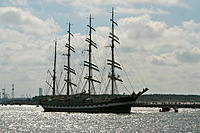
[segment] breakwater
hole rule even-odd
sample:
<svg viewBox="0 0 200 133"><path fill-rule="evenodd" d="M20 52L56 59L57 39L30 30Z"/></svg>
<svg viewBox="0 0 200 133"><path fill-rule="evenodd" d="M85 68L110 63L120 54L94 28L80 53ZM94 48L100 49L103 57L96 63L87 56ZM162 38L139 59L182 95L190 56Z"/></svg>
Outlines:
<svg viewBox="0 0 200 133"><path fill-rule="evenodd" d="M137 102L132 106L137 107L159 107L168 106L174 108L172 107L183 108L200 108L200 104L199 102L197 103L190 103L186 102L188 103L184 102L186 103L182 102Z"/></svg>

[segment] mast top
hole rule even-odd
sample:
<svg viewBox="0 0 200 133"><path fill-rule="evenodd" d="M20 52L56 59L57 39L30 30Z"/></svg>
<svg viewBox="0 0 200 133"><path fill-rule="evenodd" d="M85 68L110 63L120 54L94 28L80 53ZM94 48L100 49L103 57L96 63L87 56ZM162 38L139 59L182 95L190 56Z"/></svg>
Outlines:
<svg viewBox="0 0 200 133"><path fill-rule="evenodd" d="M84 78L88 81L88 93L91 94L91 90L93 89L95 94L95 90L93 82L95 82L99 83L101 82L94 79L93 78L93 70L99 71L98 66L94 64L93 65L92 58L92 47L93 47L97 48L97 44L92 40L92 31L96 31L92 26L91 20L95 18L92 18L91 14L90 13L89 21L89 25L87 25L89 28L89 37L86 38L85 41L88 42L88 50L89 54L88 54L89 56L88 61L84 61L84 66L88 67L88 74L90 75L86 75Z"/></svg>
<svg viewBox="0 0 200 133"><path fill-rule="evenodd" d="M114 90L118 91L117 90L117 87L116 80L119 81L123 82L120 78L119 80L119 76L116 76L115 72L115 68L121 69L121 67L119 63L115 62L115 57L114 53L115 49L114 50L115 46L115 42L119 44L119 39L115 34L115 29L114 31L115 25L117 26L119 25L115 22L114 17L114 8L112 8L112 18L110 19L111 23L111 28L112 32L111 30L109 37L111 40L111 50L112 54L111 59L106 60L109 62L107 64L111 66L111 74L109 74L109 78L111 79L112 83L111 82L112 95L114 95Z"/></svg>
<svg viewBox="0 0 200 133"><path fill-rule="evenodd" d="M75 50L71 45L71 35L73 38L73 34L71 32L71 25L73 25L69 22L68 24L69 28L67 32L68 32L68 41L65 46L67 49L67 54L62 54L67 56L67 65L64 65L64 70L68 71L67 72L67 79L64 79L64 80L67 84L67 95L71 94L70 93L70 87L71 89L71 93L73 92L72 85L76 87L77 85L73 83L72 82L71 74L77 75L76 74L75 70L71 68L71 59L70 55L71 57L71 53L70 51L74 52L75 54Z"/></svg>

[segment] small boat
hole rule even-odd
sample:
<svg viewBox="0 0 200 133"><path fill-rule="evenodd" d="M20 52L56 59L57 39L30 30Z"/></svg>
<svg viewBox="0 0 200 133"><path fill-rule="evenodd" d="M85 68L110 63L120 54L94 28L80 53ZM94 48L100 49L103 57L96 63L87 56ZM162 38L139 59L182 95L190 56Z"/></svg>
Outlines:
<svg viewBox="0 0 200 133"><path fill-rule="evenodd" d="M159 110L159 112L168 112L172 109L168 106L163 106L162 109Z"/></svg>
<svg viewBox="0 0 200 133"><path fill-rule="evenodd" d="M169 112L173 110L168 106L162 106L162 109L159 110L159 112ZM174 112L178 112L178 111L177 107L173 107L174 111Z"/></svg>

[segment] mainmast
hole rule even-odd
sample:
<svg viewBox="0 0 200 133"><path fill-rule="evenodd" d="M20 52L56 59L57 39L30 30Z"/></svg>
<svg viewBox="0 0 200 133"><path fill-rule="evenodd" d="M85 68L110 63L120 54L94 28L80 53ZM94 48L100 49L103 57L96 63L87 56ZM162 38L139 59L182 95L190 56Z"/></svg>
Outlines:
<svg viewBox="0 0 200 133"><path fill-rule="evenodd" d="M71 54L70 51L74 52L75 54L75 51L73 47L71 45L71 35L73 38L73 34L71 32L71 24L69 23L68 39L68 43L66 43L65 47L69 48L68 49L67 51L69 52L66 54L62 54L65 55L66 55L68 59L67 65L64 65L64 70L68 71L67 72L67 79L63 80L66 81L67 85L67 95L69 95L70 89L71 88L72 90L72 85L76 86L76 84L72 83L71 80L71 74L72 72L75 76L76 75L75 70L71 68L70 63L70 58Z"/></svg>
<svg viewBox="0 0 200 133"><path fill-rule="evenodd" d="M56 51L57 41L55 41L55 50L54 55L55 53L54 58L54 62L53 75L53 85L52 89L53 91L53 95L55 95L56 79Z"/></svg>
<svg viewBox="0 0 200 133"><path fill-rule="evenodd" d="M115 25L118 26L118 25L114 20L114 8L112 8L112 18L110 20L112 24L111 26L112 30L110 33L109 38L111 38L111 51L112 55L111 56L111 61L110 59L106 60L109 62L106 64L111 65L111 75L109 75L110 80L111 78L112 84L111 82L112 96L114 93L114 89L117 85L116 84L116 80L123 82L120 78L119 80L119 76L117 77L116 78L115 72L115 68L121 69L120 64L116 62L115 61L114 53L115 43L116 41L119 45L120 43L119 44L119 39L115 34L115 30L114 32Z"/></svg>
<svg viewBox="0 0 200 133"><path fill-rule="evenodd" d="M87 66L88 67L89 75L85 77L84 78L88 80L89 84L89 86L88 90L89 94L91 94L91 90L92 86L94 88L93 82L95 82L99 83L101 82L94 79L93 78L92 70L100 71L98 70L98 66L92 63L92 46L96 48L97 48L97 44L92 40L92 30L95 31L96 31L91 25L91 20L93 19L90 14L89 21L89 25L87 25L89 28L89 38L86 38L86 40L89 44L89 51L88 49L89 55L89 61L84 61L84 66Z"/></svg>

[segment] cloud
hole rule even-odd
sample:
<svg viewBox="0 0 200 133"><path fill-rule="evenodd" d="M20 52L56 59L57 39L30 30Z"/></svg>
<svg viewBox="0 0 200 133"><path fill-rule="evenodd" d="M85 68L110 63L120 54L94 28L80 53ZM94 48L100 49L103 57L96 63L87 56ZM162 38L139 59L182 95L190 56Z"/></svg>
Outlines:
<svg viewBox="0 0 200 133"><path fill-rule="evenodd" d="M200 29L200 24L194 22L196 21L192 20L189 20L191 21L186 21L182 22L182 24L183 28L184 28L190 31L199 31Z"/></svg>
<svg viewBox="0 0 200 133"><path fill-rule="evenodd" d="M152 4L156 5L171 6L181 6L186 7L187 5L186 3L181 0L154 0L155 1L149 0L139 0L141 1L135 0L128 0L124 1L118 0L108 0L104 1L98 0L86 0L83 2L82 0L78 0L72 1L73 0L68 1L62 0L57 0L57 2L61 4L66 3L72 3L70 2L75 3L86 3L83 5L91 5L98 6L105 5L103 6L108 5L123 5L128 6L136 4Z"/></svg>
<svg viewBox="0 0 200 133"><path fill-rule="evenodd" d="M147 59L151 62L150 63L157 65L166 65L164 62L164 60L165 56L158 56L152 55L154 56L151 56Z"/></svg>
<svg viewBox="0 0 200 133"><path fill-rule="evenodd" d="M140 15L142 16L134 17L130 17L121 19L118 21L120 33L119 31L116 33L121 34L121 32L123 37L121 40L122 43L126 43L126 47L128 44L129 50L130 51L135 52L142 51L143 53L148 52L149 56L147 58L146 56L146 61L152 64L160 66L168 65L175 66L180 65L180 61L182 63L195 63L199 62L200 57L199 56L200 51L199 53L200 48L196 46L199 41L198 35L200 33L196 32L185 30L185 27L177 27L179 26L170 27L163 22L155 21L151 20L151 17L148 15ZM188 21L184 23L189 23L192 21ZM195 27L199 25L195 24ZM123 42L123 39L127 41Z"/></svg>
<svg viewBox="0 0 200 133"><path fill-rule="evenodd" d="M140 9L135 8L123 7L118 7L115 9L118 14L129 14L133 15L140 14L147 14L162 15L167 15L170 13L161 9L156 9L150 8L152 9L144 8L138 8Z"/></svg>
<svg viewBox="0 0 200 133"><path fill-rule="evenodd" d="M180 65L181 64L177 61L176 54L177 51L175 51L171 53L164 53L160 55L151 55L147 57L146 56L146 61L154 65L165 67L166 66L170 66L175 67Z"/></svg>
<svg viewBox="0 0 200 133"><path fill-rule="evenodd" d="M177 60L183 63L198 63L200 60L200 49L198 48L194 48L190 50L181 50L176 52L176 56Z"/></svg>
<svg viewBox="0 0 200 133"><path fill-rule="evenodd" d="M35 93L37 90L37 85L43 84L44 80L43 80L45 73L47 69L47 63L49 66L50 56L51 56L53 40L61 30L60 26L50 17L45 20L43 20L35 16L30 12L21 8L11 7L0 7L0 34L1 32L0 41L0 58L1 56L0 63L0 73L3 78L0 82L1 85L5 85L13 83L21 89L21 93L25 92L28 93L30 88Z"/></svg>
<svg viewBox="0 0 200 133"><path fill-rule="evenodd" d="M18 6L27 6L28 5L27 0L7 0L3 2L7 5Z"/></svg>
<svg viewBox="0 0 200 133"><path fill-rule="evenodd" d="M122 35L122 40L121 38L122 43L127 43L131 46L140 51L148 50L147 51L154 49L152 50L159 50L159 49L163 43L161 43L161 37L162 39L164 35L167 28L167 25L163 22L156 21L152 21L150 16L148 15L140 15L142 16L135 17L131 17L123 18L118 21L119 26L118 28L120 32L118 34L124 33ZM125 41L125 42L122 41L126 40Z"/></svg>
<svg viewBox="0 0 200 133"><path fill-rule="evenodd" d="M33 16L30 12L22 10L21 8L9 7L0 7L0 17L1 21L0 24L5 26L4 27L4 28L11 29L17 31L21 33L25 33L25 34L35 38L41 37L45 37L46 35L51 34L57 32L58 32L62 29L54 22L53 18L48 18L48 19L44 21L35 16Z"/></svg>
<svg viewBox="0 0 200 133"><path fill-rule="evenodd" d="M52 41L55 37L54 34L59 32L61 29L54 21L52 18L48 18L48 19L44 21L37 17L31 14L30 12L22 10L21 8L9 7L1 7L0 10L0 22L1 26L0 28L0 32L3 33L0 37L0 50L3 55L2 61L0 63L2 65L6 64L11 67L19 66L23 68L28 65L34 66L39 64L43 64L43 63L47 57L45 51L46 53L46 47L50 47L48 45L50 41L47 39L52 39ZM42 40L45 39L47 40Z"/></svg>
<svg viewBox="0 0 200 133"><path fill-rule="evenodd" d="M159 21L153 21L149 15L140 15L142 16L135 17L131 17L123 18L119 20L118 21L119 26L116 28L118 29L117 33L122 36L121 40L122 44L128 44L130 48L131 46L133 51L144 51L142 52L148 51L148 53L152 53L154 55L159 55L159 56L164 53L172 53L177 50L187 49L191 49L194 47L198 47L200 39L199 38L200 33L196 31L197 32L185 30L185 28L180 26L168 26L165 22Z"/></svg>
<svg viewBox="0 0 200 133"><path fill-rule="evenodd" d="M134 38L132 37L139 39L149 38L156 37L160 37L164 31L166 27L166 24L162 22L154 21L152 21L150 16L148 15L144 15L136 17L131 17L120 19L118 22L120 26L120 29L124 30L127 35L130 38Z"/></svg>
<svg viewBox="0 0 200 133"><path fill-rule="evenodd" d="M130 15L137 14L145 14L163 15L167 15L170 13L167 11L165 11L159 8L155 9L147 7L143 6L145 7L139 9L135 8L136 6L141 4L144 5L148 5L150 4L155 7L159 5L164 6L169 6L169 7L173 6L177 6L181 7L188 8L188 5L184 2L181 0L152 0L139 0L141 1L135 0L127 0L123 1L119 0L108 0L104 1L96 0L87 0L81 1L83 0L78 0L70 1L72 0L67 1L63 0L57 0L57 3L69 7L73 6L72 10L77 13L81 16L85 16L84 17L91 13L94 15L103 14L108 14L108 12L106 9L106 7L116 7L116 12L120 14L132 14ZM52 0L48 0L46 1L50 1Z"/></svg>

